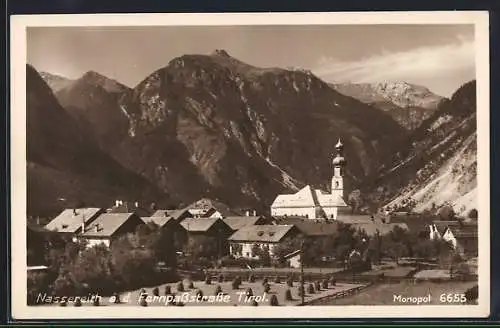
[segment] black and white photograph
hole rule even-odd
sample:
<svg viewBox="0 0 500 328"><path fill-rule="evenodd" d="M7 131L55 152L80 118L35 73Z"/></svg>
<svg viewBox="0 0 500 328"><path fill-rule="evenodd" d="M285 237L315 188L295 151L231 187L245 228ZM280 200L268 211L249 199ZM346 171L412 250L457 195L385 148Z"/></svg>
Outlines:
<svg viewBox="0 0 500 328"><path fill-rule="evenodd" d="M12 16L11 192L12 292L14 318L284 318L429 317L487 316L489 312L489 104L488 14L483 12L406 13L168 14Z"/></svg>

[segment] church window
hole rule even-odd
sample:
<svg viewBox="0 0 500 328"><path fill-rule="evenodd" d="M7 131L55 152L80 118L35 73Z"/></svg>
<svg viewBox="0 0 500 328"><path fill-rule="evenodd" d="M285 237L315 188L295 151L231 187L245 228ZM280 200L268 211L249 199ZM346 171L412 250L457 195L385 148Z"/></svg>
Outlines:
<svg viewBox="0 0 500 328"><path fill-rule="evenodd" d="M339 187L339 183L337 180L335 183L335 187L338 188Z"/></svg>

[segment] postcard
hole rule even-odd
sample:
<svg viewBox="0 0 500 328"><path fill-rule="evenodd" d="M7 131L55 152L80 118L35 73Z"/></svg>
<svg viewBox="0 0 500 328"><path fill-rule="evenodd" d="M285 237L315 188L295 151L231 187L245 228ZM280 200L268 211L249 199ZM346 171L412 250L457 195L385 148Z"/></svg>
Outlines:
<svg viewBox="0 0 500 328"><path fill-rule="evenodd" d="M489 40L488 12L390 12L328 13L20 15L11 17L11 281L12 315L14 319L277 318L389 318L488 317L490 309L489 188Z"/></svg>

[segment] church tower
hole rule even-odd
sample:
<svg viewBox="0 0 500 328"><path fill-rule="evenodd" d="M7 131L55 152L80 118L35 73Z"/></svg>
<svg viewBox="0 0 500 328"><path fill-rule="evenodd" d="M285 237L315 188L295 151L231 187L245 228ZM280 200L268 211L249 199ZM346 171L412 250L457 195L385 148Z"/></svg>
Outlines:
<svg viewBox="0 0 500 328"><path fill-rule="evenodd" d="M344 194L344 186L343 182L344 170L346 163L345 159L343 156L343 144L340 139L339 139L336 145L335 144L336 155L332 162L333 166L333 176L331 182L331 194L340 196L343 200Z"/></svg>

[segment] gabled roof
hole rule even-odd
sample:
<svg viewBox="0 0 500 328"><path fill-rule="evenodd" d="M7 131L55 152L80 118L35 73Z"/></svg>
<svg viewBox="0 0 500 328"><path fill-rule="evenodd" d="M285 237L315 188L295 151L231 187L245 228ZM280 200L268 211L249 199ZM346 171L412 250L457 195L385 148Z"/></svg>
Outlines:
<svg viewBox="0 0 500 328"><path fill-rule="evenodd" d="M60 232L75 233L81 228L82 222L89 222L94 219L100 214L105 212L104 209L98 208L79 208L77 209L66 209L60 214L45 226L45 229Z"/></svg>
<svg viewBox="0 0 500 328"><path fill-rule="evenodd" d="M347 206L344 200L340 196L336 194L334 195L326 193L318 189L314 189L309 185L307 185L294 194L286 194L278 195L275 200L271 206L272 208L293 207L345 207Z"/></svg>
<svg viewBox="0 0 500 328"><path fill-rule="evenodd" d="M170 216L174 214L180 210L174 209L170 209L166 210L157 210L150 216L153 217Z"/></svg>
<svg viewBox="0 0 500 328"><path fill-rule="evenodd" d="M296 230L295 226L291 225L253 225L244 227L237 231L227 239L230 241L237 242L256 242L275 243L279 242L291 231Z"/></svg>
<svg viewBox="0 0 500 328"><path fill-rule="evenodd" d="M233 230L238 230L246 226L255 225L263 217L257 216L229 216L231 217L226 217L222 220Z"/></svg>
<svg viewBox="0 0 500 328"><path fill-rule="evenodd" d="M138 220L143 223L142 219L138 217L135 213L105 213L100 216L87 226L82 236L87 237L110 237L114 235L117 230L121 227L129 220L134 218Z"/></svg>
<svg viewBox="0 0 500 328"><path fill-rule="evenodd" d="M236 213L227 206L227 205L217 201L207 198L203 198L185 207L189 210L194 209L208 209L212 208L218 211L223 217L239 215L241 213Z"/></svg>
<svg viewBox="0 0 500 328"><path fill-rule="evenodd" d="M146 224L151 222L154 223L160 227L163 227L168 224L177 223L177 222L174 218L170 217L162 216L153 216L149 217L143 217L141 218Z"/></svg>
<svg viewBox="0 0 500 328"><path fill-rule="evenodd" d="M134 213L139 216L141 217L145 217L151 215L151 211L148 209L144 208L140 206L136 207L134 203L130 202L124 202L123 204L116 206L111 207L108 211L108 213Z"/></svg>
<svg viewBox="0 0 500 328"><path fill-rule="evenodd" d="M180 223L188 232L205 232L209 230L209 229L220 221L220 223L227 227L228 230L231 230L229 226L222 220L218 218L187 218Z"/></svg>
<svg viewBox="0 0 500 328"><path fill-rule="evenodd" d="M408 228L406 224L402 223L392 223L388 224L380 223L367 223L363 224L353 224L353 227L357 230L361 230L365 232L369 237L374 236L378 233L381 235L385 235L390 233L390 232L394 230L394 228L398 227L404 230L408 230Z"/></svg>

